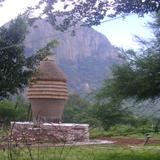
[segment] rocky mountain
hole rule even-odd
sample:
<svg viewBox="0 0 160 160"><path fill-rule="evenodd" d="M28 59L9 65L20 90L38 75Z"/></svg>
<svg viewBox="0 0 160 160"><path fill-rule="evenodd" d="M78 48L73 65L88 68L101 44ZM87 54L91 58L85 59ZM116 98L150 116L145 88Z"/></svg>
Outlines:
<svg viewBox="0 0 160 160"><path fill-rule="evenodd" d="M60 32L54 29L50 24L43 20L39 20L34 23L34 25L29 29L29 33L27 35L25 44L26 46L26 55L29 56L34 53L38 49L44 46L48 42L55 39L58 40L59 44L57 48L53 51L56 55L57 62L67 75L70 91L83 93L84 92L89 92L90 90L98 88L102 83L105 78L110 75L110 69L113 64L120 62L117 52L113 46L111 45L109 41L105 36L91 28L85 27L80 27L75 30L76 34L72 37L71 32Z"/></svg>

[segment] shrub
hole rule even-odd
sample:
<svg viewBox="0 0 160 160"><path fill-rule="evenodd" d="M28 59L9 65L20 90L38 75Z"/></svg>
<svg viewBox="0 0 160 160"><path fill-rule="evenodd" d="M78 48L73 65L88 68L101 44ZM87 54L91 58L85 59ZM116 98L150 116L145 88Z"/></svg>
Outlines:
<svg viewBox="0 0 160 160"><path fill-rule="evenodd" d="M130 125L126 125L120 124L122 125L118 124L120 125L115 125L109 129L109 133L110 132L120 135L127 135L135 132L136 128Z"/></svg>
<svg viewBox="0 0 160 160"><path fill-rule="evenodd" d="M8 100L2 100L4 101L0 101L0 120L1 124L3 123L7 124L11 121L13 121L26 120L28 107L28 104L15 102Z"/></svg>

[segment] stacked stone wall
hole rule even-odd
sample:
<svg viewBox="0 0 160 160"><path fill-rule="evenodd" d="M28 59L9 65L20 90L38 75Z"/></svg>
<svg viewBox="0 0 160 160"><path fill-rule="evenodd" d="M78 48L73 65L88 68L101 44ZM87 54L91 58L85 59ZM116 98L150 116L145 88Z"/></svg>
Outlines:
<svg viewBox="0 0 160 160"><path fill-rule="evenodd" d="M28 143L38 142L47 143L61 143L84 142L89 141L89 125L87 124L78 124L54 123L44 123L36 124L32 122L11 122L12 138L13 136L14 141L24 141Z"/></svg>

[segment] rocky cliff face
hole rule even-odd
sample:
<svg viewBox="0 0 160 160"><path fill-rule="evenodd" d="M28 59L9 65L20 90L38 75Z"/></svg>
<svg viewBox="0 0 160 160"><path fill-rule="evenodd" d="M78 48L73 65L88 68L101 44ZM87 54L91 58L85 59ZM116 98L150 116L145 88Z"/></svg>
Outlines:
<svg viewBox="0 0 160 160"><path fill-rule="evenodd" d="M76 31L75 36L71 36L71 32L65 32L65 33L57 31L53 28L50 24L43 20L39 20L34 23L33 27L29 29L29 33L26 38L26 52L27 56L31 55L38 49L44 46L48 42L55 39L59 41L58 47L54 51L55 55L56 53L57 62L64 71L68 77L69 85L70 90L77 92L81 92L88 91L95 89L100 86L102 82L110 73L110 69L112 65L119 62L118 54L114 48L110 43L106 37L98 32L91 28L84 27L80 27L74 31Z"/></svg>

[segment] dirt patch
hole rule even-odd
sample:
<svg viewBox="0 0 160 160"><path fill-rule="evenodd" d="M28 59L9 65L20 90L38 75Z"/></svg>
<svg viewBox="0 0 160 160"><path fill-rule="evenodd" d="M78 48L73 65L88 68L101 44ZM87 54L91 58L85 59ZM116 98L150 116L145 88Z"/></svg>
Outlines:
<svg viewBox="0 0 160 160"><path fill-rule="evenodd" d="M141 139L129 138L123 138L109 137L105 137L101 138L98 139L102 140L105 140L112 141L116 142L113 144L118 145L124 145L122 146L129 145L144 145L145 141L145 139ZM148 142L147 144L160 144L160 140L156 140L151 138Z"/></svg>

